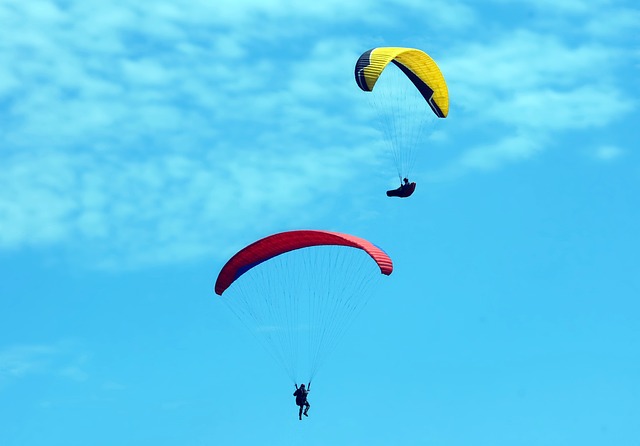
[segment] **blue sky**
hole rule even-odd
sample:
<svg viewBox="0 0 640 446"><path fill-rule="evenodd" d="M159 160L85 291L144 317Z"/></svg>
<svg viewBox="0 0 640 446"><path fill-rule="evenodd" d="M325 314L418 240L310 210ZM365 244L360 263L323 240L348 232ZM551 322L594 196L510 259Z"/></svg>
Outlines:
<svg viewBox="0 0 640 446"><path fill-rule="evenodd" d="M0 3L0 415L0 445L82 445L339 444L352 445L639 445L640 383L640 273L639 200L640 9L633 1L598 0L372 1L197 0L174 2L5 0ZM326 229L359 235L383 247L394 260L395 272L383 283L315 380L310 419L298 422L289 379L213 293L214 279L227 258L244 245L273 232L300 228ZM449 117L436 123L412 174L419 188L409 200L390 200L383 195L398 180L353 79L353 66L360 53L375 46L409 46L423 49L437 61L448 82L451 103Z"/></svg>

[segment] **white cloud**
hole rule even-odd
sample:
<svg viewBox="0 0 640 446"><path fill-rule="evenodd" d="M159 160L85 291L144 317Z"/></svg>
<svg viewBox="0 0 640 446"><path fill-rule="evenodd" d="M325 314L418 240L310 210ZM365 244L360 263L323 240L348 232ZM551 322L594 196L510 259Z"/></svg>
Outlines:
<svg viewBox="0 0 640 446"><path fill-rule="evenodd" d="M351 175L351 166L361 164L369 154L356 149L338 148L320 151L306 147L302 142L296 151L273 148L269 157L257 151L239 150L229 153L221 148L213 149L210 155L194 159L176 154L161 155L136 162L123 159L104 161L85 156L51 155L38 159L23 156L15 157L0 175L0 221L4 222L0 235L0 245L16 248L24 244L64 243L82 252L87 241L91 242L87 255L102 257L99 263L106 267L125 267L139 264L172 262L216 253L221 245L246 231L269 227L287 219L289 224L302 223L322 212L322 202L316 199L318 193L334 193Z"/></svg>
<svg viewBox="0 0 640 446"><path fill-rule="evenodd" d="M479 145L466 150L456 159L445 167L435 171L430 172L429 177L431 181L444 181L454 179L471 171L482 171L486 172L498 169L508 163L521 162L534 156L543 149L545 141L540 138L532 138L526 134L516 134L488 144Z"/></svg>
<svg viewBox="0 0 640 446"><path fill-rule="evenodd" d="M447 168L457 172L491 169L532 156L543 147L545 133L605 124L634 107L614 81L618 52L600 43L567 44L561 37L523 30L497 32L487 41L482 34L469 39L468 26L479 22L479 12L463 2L405 0L376 2L331 0L324 2L195 0L181 5L158 0L139 5L124 1L74 1L63 4L40 0L0 5L0 26L4 29L0 60L8 61L0 72L0 147L0 249L18 249L26 245L59 245L90 258L89 264L116 267L183 261L201 256L223 255L249 231L263 233L270 228L303 225L330 211L327 199L374 165L381 150L359 105L359 92L353 83L353 64L365 42L391 44L389 31L406 28L406 21L420 17L420 35L410 37L431 44L433 36L452 39L460 32L460 43L449 45L438 60L450 85L453 127L480 132L477 145ZM502 142L485 130L500 127ZM571 10L579 10L586 3L573 1ZM453 137L443 132L438 139L451 141Z"/></svg>
<svg viewBox="0 0 640 446"><path fill-rule="evenodd" d="M601 11L603 7L605 7L611 4L613 0L561 0L563 1L552 0L492 0L497 3L502 3L528 5L544 12L553 12L569 14L589 14Z"/></svg>
<svg viewBox="0 0 640 446"><path fill-rule="evenodd" d="M609 162L619 158L624 154L624 150L616 146L608 145L598 147L593 151L593 155L595 159L602 161Z"/></svg>
<svg viewBox="0 0 640 446"><path fill-rule="evenodd" d="M282 21L287 24L281 27L281 33L286 33L287 28L298 30L309 23L320 24L328 22L333 24L351 21L367 22L379 26L393 24L397 26L405 14L428 13L429 25L448 28L464 26L473 15L471 10L464 2L456 1L436 0L426 3L419 0L383 0L379 1L357 0L346 2L342 0L327 0L320 2L273 0L266 2L259 0L220 0L214 3L203 0L190 3L190 12L199 17L213 17L213 20L231 27L239 26L246 27L248 23L253 23L259 31L272 30L270 23Z"/></svg>
<svg viewBox="0 0 640 446"><path fill-rule="evenodd" d="M453 163L432 173L432 178L449 178L471 170L491 170L509 163L527 159L553 144L550 135L572 130L577 131L606 126L634 110L637 105L614 79L616 75L616 68L624 56L623 52L599 44L589 43L570 45L557 36L516 29L513 33L505 33L486 43L478 43L461 47L458 52L442 61L441 65L447 77L452 103L452 113L449 118L456 117L461 121L458 125L475 134L480 141L486 140L489 133L491 139L461 153ZM501 140L495 141L495 134L504 135Z"/></svg>
<svg viewBox="0 0 640 446"><path fill-rule="evenodd" d="M102 388L103 390L110 391L119 391L124 390L128 387L118 382L112 381L108 381L104 383L103 382Z"/></svg>
<svg viewBox="0 0 640 446"><path fill-rule="evenodd" d="M491 170L497 168L505 162L509 162L520 161L531 157L541 148L538 141L529 139L527 136L514 136L502 140L489 146L475 148L468 151L463 155L459 162L461 167L469 169Z"/></svg>
<svg viewBox="0 0 640 446"><path fill-rule="evenodd" d="M77 348L73 344L66 341L49 344L27 344L10 346L0 349L0 385L5 385L14 380L40 375L58 376L75 381L85 381L90 377L83 367L87 362L88 358L83 354L78 355Z"/></svg>
<svg viewBox="0 0 640 446"><path fill-rule="evenodd" d="M87 381L89 377L88 373L80 367L76 366L69 366L61 369L59 373L64 377L70 379L74 381L81 382Z"/></svg>
<svg viewBox="0 0 640 446"><path fill-rule="evenodd" d="M524 30L516 30L511 32L506 32L488 42L462 45L439 63L445 73L451 91L452 99L456 99L462 107L476 107L485 106L500 101L506 96L519 92L541 89L562 89L584 83L596 85L611 78L611 62L617 54L610 48L596 44L569 45L556 36Z"/></svg>
<svg viewBox="0 0 640 446"><path fill-rule="evenodd" d="M10 347L0 350L0 379L15 378L19 378L29 374L38 372L43 370L51 359L58 351L55 347L44 345L24 345Z"/></svg>
<svg viewBox="0 0 640 446"><path fill-rule="evenodd" d="M304 53L279 64L262 55L247 65L236 66L207 53L198 42L180 42L176 49L139 59L123 47L97 48L108 56L116 50L112 64L107 64L93 53L86 61L84 42L77 47L61 45L47 48L61 57L48 56L24 67L20 90L22 98L5 111L14 121L4 139L6 144L23 150L5 153L0 178L0 247L17 248L26 245L56 244L85 254L104 267L170 262L219 253L245 230L255 231L260 226L303 223L324 212L321 196L339 189L361 165L374 161L370 149L349 145L369 130L347 119L351 95L357 91L352 85L353 41L333 39L319 42ZM66 60L47 77L44 73L49 59ZM33 88L43 76L47 85ZM344 112L335 115L336 106Z"/></svg>
<svg viewBox="0 0 640 446"><path fill-rule="evenodd" d="M556 130L579 129L604 126L632 109L633 105L630 100L622 97L622 93L617 89L610 86L592 85L566 90L553 90L544 88L514 93L513 97L505 101L503 107L495 106L489 109L489 113L493 119L522 128L530 128L534 130Z"/></svg>
<svg viewBox="0 0 640 446"><path fill-rule="evenodd" d="M640 25L640 9L624 8L607 10L588 21L585 28L589 33L598 37L613 37L617 36L624 37L630 37L635 34L636 42L640 37L639 33Z"/></svg>
<svg viewBox="0 0 640 446"><path fill-rule="evenodd" d="M470 6L468 2L460 1L438 0L434 0L426 2L421 0L392 0L387 2L379 2L387 5L387 11L395 10L398 11L403 10L408 16L417 15L424 17L424 26L428 29L433 29L442 32L446 32L457 31L465 29L479 20L474 9L475 5ZM388 12L383 14L384 20L388 22L390 18ZM364 5L371 5L365 0L361 0ZM397 26L403 26L403 22L398 22ZM424 40L432 40L432 35ZM420 39L422 37L416 36L414 38Z"/></svg>
<svg viewBox="0 0 640 446"><path fill-rule="evenodd" d="M0 246L11 248L26 242L32 244L45 244L64 240L68 235L70 229L66 223L67 216L76 206L66 192L73 186L74 171L60 156L42 156L35 162L31 162L31 158L22 156L15 160L5 159L0 174Z"/></svg>

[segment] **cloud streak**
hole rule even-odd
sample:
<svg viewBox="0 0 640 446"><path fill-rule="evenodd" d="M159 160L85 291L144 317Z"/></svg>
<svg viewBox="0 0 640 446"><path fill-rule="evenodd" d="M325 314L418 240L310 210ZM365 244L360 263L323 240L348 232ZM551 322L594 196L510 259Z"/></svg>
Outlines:
<svg viewBox="0 0 640 446"><path fill-rule="evenodd" d="M597 160L605 162L611 162L618 159L624 155L624 150L616 146L609 145L605 145L596 148L593 152L593 157Z"/></svg>
<svg viewBox="0 0 640 446"><path fill-rule="evenodd" d="M88 358L84 355L76 355L67 343L60 342L51 344L23 344L8 346L0 350L0 388L17 380L27 379L33 376L47 375L60 377L74 381L85 381L90 377L84 368Z"/></svg>
<svg viewBox="0 0 640 446"><path fill-rule="evenodd" d="M4 29L0 60L6 61L0 73L0 249L16 250L28 246L50 246L83 258L86 264L108 268L137 267L229 254L251 234L309 225L358 196L335 200L337 192L370 173L383 154L353 82L353 63L366 46L406 44L377 38L387 30L396 30L428 11L427 34L445 36L443 29L460 33L438 60L450 85L452 113L439 141L467 147L431 177L450 178L475 170L487 171L530 158L545 149L550 134L603 126L635 109L635 104L616 80L616 68L624 54L618 47L590 41L571 42L556 34L516 27L470 38L467 29L481 22L481 12L465 2L340 2L193 1L181 6L156 0L140 6L124 2L39 2L13 2L0 4L0 25ZM576 2L561 14L578 14L589 22L584 2ZM452 137L453 133L478 135L474 144ZM618 22L632 27L635 16L617 14ZM594 24L589 29L594 36L608 33Z"/></svg>
<svg viewBox="0 0 640 446"><path fill-rule="evenodd" d="M316 194L333 190L371 157L371 150L346 147L331 136L339 131L347 135L346 142L357 138L358 128L330 110L346 104L347 88L327 95L327 84L335 84L336 77L351 81L349 71L353 56L343 42L322 40L299 58L282 63L264 55L238 64L236 59L248 54L238 41L227 53L216 54L207 46L220 36L232 42L233 34L199 30L176 25L202 16L162 6L136 26L140 13L136 8L112 10L110 14L93 14L74 2L66 12L52 3L44 3L2 12L4 18L21 19L32 26L7 45L9 58L15 60L7 79L2 116L11 124L3 135L3 168L0 172L0 246L14 250L26 245L66 245L91 257L100 266L147 264L173 262L222 251L218 245L230 243L244 232L274 225L283 220L302 224L322 209ZM25 47L36 56L27 61L19 55Z"/></svg>
<svg viewBox="0 0 640 446"><path fill-rule="evenodd" d="M615 71L626 54L622 51L595 43L585 42L578 45L567 43L557 36L535 31L517 29L511 32L507 32L491 41L464 46L456 55L444 60L443 65L447 71L451 96L456 97L462 120L469 120L473 123L482 123L482 127L467 129L480 139L486 139L486 127L496 130L489 136L490 141L477 144L464 151L449 165L431 175L432 179L456 177L465 172L477 170L484 171L495 169L503 165L528 159L535 154L553 146L551 136L570 131L585 131L606 126L635 110L638 104L626 93L624 84L616 81ZM496 134L503 136L496 140Z"/></svg>

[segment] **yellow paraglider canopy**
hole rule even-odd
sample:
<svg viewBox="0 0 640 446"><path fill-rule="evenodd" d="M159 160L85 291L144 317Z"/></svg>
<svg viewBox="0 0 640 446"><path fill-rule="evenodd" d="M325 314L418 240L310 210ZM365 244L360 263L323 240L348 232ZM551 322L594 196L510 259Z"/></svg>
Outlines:
<svg viewBox="0 0 640 446"><path fill-rule="evenodd" d="M447 117L449 105L448 89L443 74L433 59L423 51L411 48L393 47L381 47L369 50L362 54L356 63L355 76L358 86L364 91L372 91L378 79L387 65L392 62L409 78L419 91L437 116L443 118Z"/></svg>

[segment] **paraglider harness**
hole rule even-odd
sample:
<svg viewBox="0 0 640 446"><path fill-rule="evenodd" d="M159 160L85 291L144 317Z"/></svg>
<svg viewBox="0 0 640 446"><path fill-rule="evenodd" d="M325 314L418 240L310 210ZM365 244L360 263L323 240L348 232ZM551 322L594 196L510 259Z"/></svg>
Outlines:
<svg viewBox="0 0 640 446"><path fill-rule="evenodd" d="M308 385L305 390L304 384L303 383L299 389L297 384L295 384L296 390L293 394L296 398L296 405L301 406L305 405L306 402L307 403L307 396L310 390L310 382Z"/></svg>
<svg viewBox="0 0 640 446"><path fill-rule="evenodd" d="M299 406L299 419L301 420L303 415L308 416L308 412L310 405L307 400L307 396L310 390L310 381L305 389L305 387L302 383L299 389L297 383L294 383L296 390L293 394L296 398L296 405Z"/></svg>
<svg viewBox="0 0 640 446"><path fill-rule="evenodd" d="M405 198L411 196L415 190L417 184L414 182L409 183L407 178L402 179L404 182L399 188L387 191L386 194L389 197L394 197Z"/></svg>

